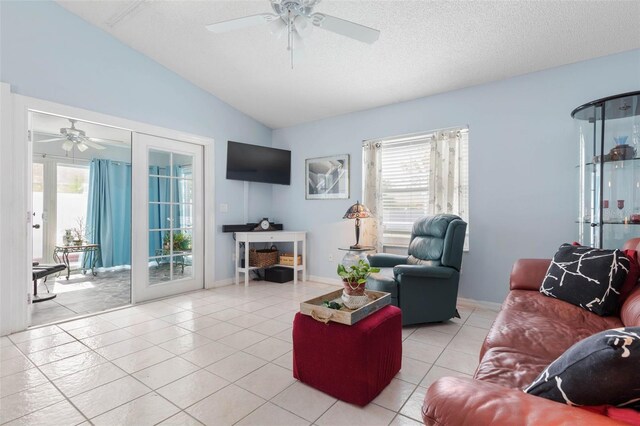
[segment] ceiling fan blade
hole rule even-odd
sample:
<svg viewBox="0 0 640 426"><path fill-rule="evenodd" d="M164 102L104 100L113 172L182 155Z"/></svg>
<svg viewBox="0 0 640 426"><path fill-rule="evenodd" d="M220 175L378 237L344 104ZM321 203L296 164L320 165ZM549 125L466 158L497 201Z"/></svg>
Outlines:
<svg viewBox="0 0 640 426"><path fill-rule="evenodd" d="M34 142L40 143L55 142L62 141L66 140L66 138L60 137L56 138L54 138L41 140L37 140Z"/></svg>
<svg viewBox="0 0 640 426"><path fill-rule="evenodd" d="M89 147L91 147L95 149L102 150L106 149L106 147L94 142L88 138L84 138L82 141L82 143L83 143Z"/></svg>
<svg viewBox="0 0 640 426"><path fill-rule="evenodd" d="M215 23L205 26L210 31L216 33L223 33L268 23L275 19L279 19L279 16L274 14L265 13L263 14L253 15L235 19Z"/></svg>
<svg viewBox="0 0 640 426"><path fill-rule="evenodd" d="M356 23L320 13L315 13L310 16L312 20L313 25L326 30L366 43L371 44L378 40L381 31L361 25Z"/></svg>

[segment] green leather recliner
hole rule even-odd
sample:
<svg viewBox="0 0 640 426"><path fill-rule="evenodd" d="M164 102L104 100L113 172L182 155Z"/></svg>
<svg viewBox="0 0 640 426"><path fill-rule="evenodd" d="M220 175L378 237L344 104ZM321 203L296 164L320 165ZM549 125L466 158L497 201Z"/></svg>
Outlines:
<svg viewBox="0 0 640 426"><path fill-rule="evenodd" d="M368 256L370 265L381 269L379 273L371 274L367 281L367 288L391 293L391 303L401 309L403 325L445 321L458 316L456 307L458 288L467 223L457 216L449 214L440 214L421 218L414 223L407 256L382 253Z"/></svg>

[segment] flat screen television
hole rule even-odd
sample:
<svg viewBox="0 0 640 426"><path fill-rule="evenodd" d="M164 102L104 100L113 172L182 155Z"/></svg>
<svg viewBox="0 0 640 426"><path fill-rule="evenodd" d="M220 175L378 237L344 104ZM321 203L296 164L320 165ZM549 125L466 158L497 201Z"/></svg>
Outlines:
<svg viewBox="0 0 640 426"><path fill-rule="evenodd" d="M291 163L291 152L286 150L242 143L230 141L228 141L227 152L227 166L226 179L279 184L286 185L290 185Z"/></svg>

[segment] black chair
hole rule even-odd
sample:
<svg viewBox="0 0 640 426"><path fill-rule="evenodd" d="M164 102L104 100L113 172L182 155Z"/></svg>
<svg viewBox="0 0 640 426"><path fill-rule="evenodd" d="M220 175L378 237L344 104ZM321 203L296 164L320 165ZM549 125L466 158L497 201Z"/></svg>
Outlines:
<svg viewBox="0 0 640 426"><path fill-rule="evenodd" d="M56 294L48 293L44 296L38 295L38 280L43 279L45 283L48 276L62 271L66 269L66 265L62 264L41 265L37 262L33 262L32 267L32 272L33 286L34 286L32 303L37 303L53 299L57 296Z"/></svg>

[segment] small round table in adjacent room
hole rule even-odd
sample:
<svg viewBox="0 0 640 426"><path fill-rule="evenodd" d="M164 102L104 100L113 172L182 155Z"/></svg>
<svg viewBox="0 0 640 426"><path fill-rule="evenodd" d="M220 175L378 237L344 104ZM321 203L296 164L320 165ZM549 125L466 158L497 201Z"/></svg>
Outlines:
<svg viewBox="0 0 640 426"><path fill-rule="evenodd" d="M339 250L346 252L342 260L342 264L347 268L353 265L357 265L360 260L364 260L368 264L367 256L367 252L375 251L375 247L371 246L363 246L359 248L339 248Z"/></svg>

